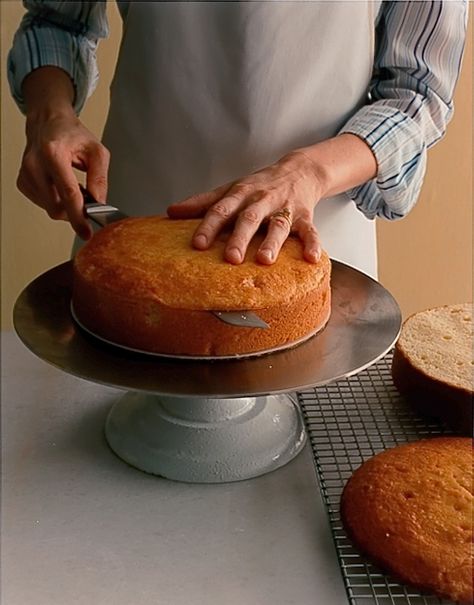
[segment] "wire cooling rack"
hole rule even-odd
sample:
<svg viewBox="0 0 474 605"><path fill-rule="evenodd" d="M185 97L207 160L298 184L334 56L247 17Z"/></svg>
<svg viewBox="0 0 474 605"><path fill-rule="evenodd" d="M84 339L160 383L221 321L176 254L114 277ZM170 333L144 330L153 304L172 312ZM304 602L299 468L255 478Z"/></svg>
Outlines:
<svg viewBox="0 0 474 605"><path fill-rule="evenodd" d="M354 471L363 461L381 451L397 445L424 438L449 433L441 424L419 417L399 395L392 382L391 371L392 352L380 361L358 375L321 387L298 393L298 399L303 415L313 454L314 465L329 519L332 534L350 605L452 605L452 602L423 594L410 587L399 584L367 561L352 545L343 528L339 511L340 499L344 485Z"/></svg>

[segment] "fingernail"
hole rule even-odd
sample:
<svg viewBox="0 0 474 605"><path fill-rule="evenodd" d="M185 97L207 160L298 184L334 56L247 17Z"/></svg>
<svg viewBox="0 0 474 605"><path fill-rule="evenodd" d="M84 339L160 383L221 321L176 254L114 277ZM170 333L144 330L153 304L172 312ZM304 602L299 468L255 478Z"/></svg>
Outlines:
<svg viewBox="0 0 474 605"><path fill-rule="evenodd" d="M231 247L227 252L227 257L232 259L232 261L237 262L241 262L242 258L242 255L240 250L236 247Z"/></svg>
<svg viewBox="0 0 474 605"><path fill-rule="evenodd" d="M199 248L203 248L207 246L208 242L207 238L204 234L200 234L195 237L194 242L195 246Z"/></svg>
<svg viewBox="0 0 474 605"><path fill-rule="evenodd" d="M274 254L272 249L262 249L261 252L261 254L265 256L269 261L273 261L274 257Z"/></svg>

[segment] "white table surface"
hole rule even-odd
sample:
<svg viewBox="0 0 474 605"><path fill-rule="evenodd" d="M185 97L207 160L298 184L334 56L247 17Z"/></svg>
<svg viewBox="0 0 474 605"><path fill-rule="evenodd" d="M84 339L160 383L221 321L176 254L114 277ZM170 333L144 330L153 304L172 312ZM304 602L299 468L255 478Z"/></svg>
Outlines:
<svg viewBox="0 0 474 605"><path fill-rule="evenodd" d="M347 601L327 519L320 496L308 446L288 466L261 477L237 483L214 485L181 484L139 472L118 459L107 446L103 434L104 421L110 408L122 391L90 383L66 374L33 356L12 331L2 334L2 536L1 541L2 605L345 605Z"/></svg>

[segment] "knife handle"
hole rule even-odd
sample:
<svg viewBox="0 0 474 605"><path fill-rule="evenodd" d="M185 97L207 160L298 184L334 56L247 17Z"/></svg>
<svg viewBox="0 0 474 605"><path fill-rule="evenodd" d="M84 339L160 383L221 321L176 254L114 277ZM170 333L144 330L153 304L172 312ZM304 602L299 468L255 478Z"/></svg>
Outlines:
<svg viewBox="0 0 474 605"><path fill-rule="evenodd" d="M79 187L83 196L84 205L83 208L83 212L86 217L91 217L91 215L98 213L119 211L117 208L108 204L98 202L94 197L83 185L79 183Z"/></svg>
<svg viewBox="0 0 474 605"><path fill-rule="evenodd" d="M91 204L98 204L97 200L93 197L93 196L83 185L79 183L79 187L83 197L84 205L85 206L87 206Z"/></svg>

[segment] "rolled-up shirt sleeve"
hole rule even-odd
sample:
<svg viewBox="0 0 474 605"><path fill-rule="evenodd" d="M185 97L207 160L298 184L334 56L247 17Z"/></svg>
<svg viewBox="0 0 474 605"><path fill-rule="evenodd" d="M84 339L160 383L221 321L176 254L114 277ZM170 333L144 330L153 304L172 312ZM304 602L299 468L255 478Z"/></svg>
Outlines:
<svg viewBox="0 0 474 605"><path fill-rule="evenodd" d="M34 0L24 0L26 12L16 33L7 59L8 79L13 97L21 110L25 110L22 92L22 84L25 77L35 69L46 66L55 66L62 69L69 74L74 85L75 91L74 109L79 113L88 97L96 86L98 75L96 56L96 48L100 38L105 38L108 34L108 27L105 1L87 2L77 2Z"/></svg>
<svg viewBox="0 0 474 605"><path fill-rule="evenodd" d="M376 178L347 192L365 216L371 219L380 216L392 220L404 217L416 203L425 174L427 149L442 137L453 112L453 92L458 78L465 42L467 19L467 1L443 0L418 2L396 1L383 3L377 29L377 45L373 77L370 88L369 103L356 112L340 131L357 135L369 145L377 159L378 169Z"/></svg>

